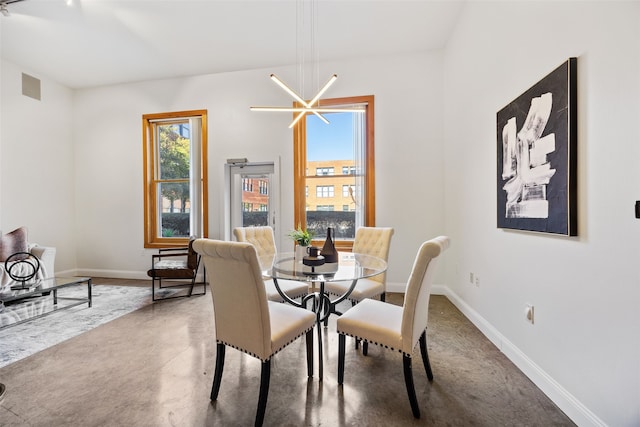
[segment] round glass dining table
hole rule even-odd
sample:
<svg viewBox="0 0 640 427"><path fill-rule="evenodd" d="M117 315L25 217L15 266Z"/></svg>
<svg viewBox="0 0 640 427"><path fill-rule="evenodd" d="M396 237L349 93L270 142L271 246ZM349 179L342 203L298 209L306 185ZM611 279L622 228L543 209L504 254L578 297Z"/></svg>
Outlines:
<svg viewBox="0 0 640 427"><path fill-rule="evenodd" d="M323 375L322 323L335 310L335 306L348 298L359 280L386 272L387 264L385 260L369 255L347 252L339 252L339 261L335 263L328 263L318 266L308 266L303 264L301 260L296 260L293 253L281 253L274 256L260 259L264 276L272 278L276 288L281 297L288 303L298 307L308 308L309 300L312 304L312 309L316 314L316 325L318 341L318 359L319 377L322 381ZM309 293L298 301L292 299L282 291L278 285L278 280L291 280L309 283ZM326 282L351 282L350 286L344 294L333 298L325 290Z"/></svg>

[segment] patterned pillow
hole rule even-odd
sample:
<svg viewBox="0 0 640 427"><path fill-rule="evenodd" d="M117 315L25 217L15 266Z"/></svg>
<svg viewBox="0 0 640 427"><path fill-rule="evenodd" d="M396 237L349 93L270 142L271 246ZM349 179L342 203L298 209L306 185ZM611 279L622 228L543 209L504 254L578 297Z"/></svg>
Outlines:
<svg viewBox="0 0 640 427"><path fill-rule="evenodd" d="M27 227L21 227L13 231L4 235L0 239L0 262L5 262L8 257L17 252L28 252L27 231ZM16 258L15 260L27 258L26 254L24 257Z"/></svg>

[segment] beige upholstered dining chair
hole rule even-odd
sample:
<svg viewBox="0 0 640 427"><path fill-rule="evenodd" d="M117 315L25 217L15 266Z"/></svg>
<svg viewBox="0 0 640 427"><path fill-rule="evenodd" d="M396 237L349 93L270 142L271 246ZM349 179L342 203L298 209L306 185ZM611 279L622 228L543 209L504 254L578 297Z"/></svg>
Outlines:
<svg viewBox="0 0 640 427"><path fill-rule="evenodd" d="M412 411L415 418L421 418L414 387L412 372L412 353L415 346L419 342L424 367L429 381L433 380L426 344L426 332L430 294L434 272L439 256L449 245L449 237L440 236L422 244L415 259L408 282L403 307L372 299L362 301L337 319L337 331L339 335L338 362L338 383L343 385L345 352L345 336L348 335L363 341L363 354L367 355L367 343L373 343L403 353L404 376L406 387Z"/></svg>
<svg viewBox="0 0 640 427"><path fill-rule="evenodd" d="M387 261L390 247L391 239L395 229L388 227L359 227L356 231L352 252L378 257ZM385 301L386 283L386 272L375 276L358 280L354 289L347 299L355 303L359 302L366 298L373 298L379 296L382 301ZM348 290L351 284L350 282L328 282L325 286L327 292L337 295L342 295Z"/></svg>
<svg viewBox="0 0 640 427"><path fill-rule="evenodd" d="M394 233L394 229L389 227L359 227L356 231L352 252L378 257L387 261L390 247L391 239ZM358 280L354 289L348 297L348 299L353 305L367 298L374 298L379 296L381 301L385 301L386 295L386 272L375 276ZM325 285L326 292L339 296L343 295L349 288L352 282L327 282ZM330 307L331 313L342 314L337 312L335 306ZM328 326L328 316L325 320L324 325ZM356 349L358 346L358 341L356 341Z"/></svg>
<svg viewBox="0 0 640 427"><path fill-rule="evenodd" d="M254 245L260 257L269 257L276 254L276 247L273 229L269 226L255 226L253 227L238 227L233 230L234 235L237 241L250 243ZM308 284L296 281L280 279L277 284L285 294L292 299L302 297L308 293ZM278 292L272 279L265 279L265 286L268 299L272 301L283 302L284 300Z"/></svg>
<svg viewBox="0 0 640 427"><path fill-rule="evenodd" d="M310 378L313 372L313 327L316 321L316 315L311 311L285 304L269 301L266 294L260 265L255 247L249 243L239 242L229 242L207 239L197 239L193 245L195 251L200 254L205 265L210 274L210 286L214 306L215 330L217 348L214 378L210 399L216 401L219 393L223 371L226 346L230 346L259 359L262 363L260 389L255 422L256 426L262 425L265 413L270 380L271 358L279 351L299 337L306 334L307 373Z"/></svg>

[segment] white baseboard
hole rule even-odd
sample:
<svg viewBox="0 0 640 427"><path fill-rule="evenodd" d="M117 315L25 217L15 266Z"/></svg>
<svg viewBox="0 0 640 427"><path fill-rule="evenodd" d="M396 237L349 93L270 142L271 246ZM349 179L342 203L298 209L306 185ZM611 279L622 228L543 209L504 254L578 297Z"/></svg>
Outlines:
<svg viewBox="0 0 640 427"><path fill-rule="evenodd" d="M400 282L391 283L387 282L386 287L386 292L396 293L400 293L404 294L406 290L406 283L398 283ZM446 295L448 288L446 285L434 284L433 283L431 293L433 295Z"/></svg>
<svg viewBox="0 0 640 427"><path fill-rule="evenodd" d="M447 297L492 343L498 347L513 364L522 372L574 422L580 426L606 427L607 425L535 363L524 353L504 336L446 285L434 284L431 291L431 295L442 295ZM393 292L404 293L407 285L403 283L387 283L387 292Z"/></svg>
<svg viewBox="0 0 640 427"><path fill-rule="evenodd" d="M504 336L447 286L441 285L434 286L434 294L444 295L496 346L548 397L574 422L580 426L606 427L606 424L534 362L524 353Z"/></svg>
<svg viewBox="0 0 640 427"><path fill-rule="evenodd" d="M391 283L387 282L386 287L386 292L397 293L403 293L404 295L406 288L406 283Z"/></svg>

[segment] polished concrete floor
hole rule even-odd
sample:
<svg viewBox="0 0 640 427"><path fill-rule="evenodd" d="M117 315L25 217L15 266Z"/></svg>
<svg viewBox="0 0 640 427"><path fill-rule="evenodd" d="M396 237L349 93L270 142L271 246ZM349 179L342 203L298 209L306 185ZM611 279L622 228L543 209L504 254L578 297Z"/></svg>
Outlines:
<svg viewBox="0 0 640 427"><path fill-rule="evenodd" d="M212 403L209 399L215 361L214 323L211 297L204 296L177 299L154 303L44 351L0 369L0 383L6 384L7 392L0 404L0 426L253 426L259 386L260 364L258 360L230 348L226 352L225 370L218 400ZM412 416L404 385L401 354L371 345L367 357L353 348L353 342L348 339L344 387L337 386L337 337L333 317L323 336L325 355L324 379L319 381L316 370L313 378L306 378L304 339L298 340L274 357L265 426L380 426L413 425L460 426L569 426L574 424L443 296L433 296L429 308L428 348L435 379L429 383L420 362L419 349L414 354L414 381L422 417L418 420ZM401 295L391 295L388 300L401 304Z"/></svg>

